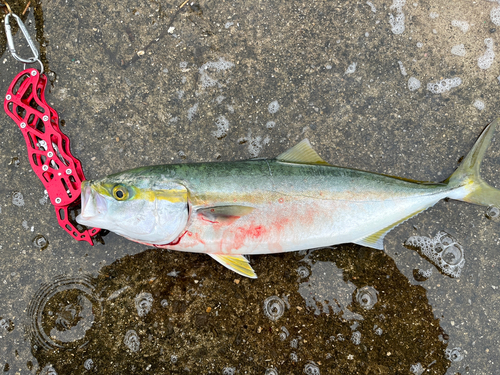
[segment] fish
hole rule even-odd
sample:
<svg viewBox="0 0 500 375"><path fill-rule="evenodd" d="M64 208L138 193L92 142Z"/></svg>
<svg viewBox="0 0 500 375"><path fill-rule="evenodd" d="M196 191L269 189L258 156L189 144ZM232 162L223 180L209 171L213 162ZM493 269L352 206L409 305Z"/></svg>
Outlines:
<svg viewBox="0 0 500 375"><path fill-rule="evenodd" d="M81 182L81 212L76 218L78 224L106 229L131 240L150 246L188 252L205 253L221 264L240 275L252 278L258 277L248 261L248 255L271 254L324 247L345 243L352 243L376 249L383 250L384 237L395 227L445 198L458 200L484 206L500 206L500 190L489 185L480 177L480 166L498 123L498 118L485 128L470 151L453 174L441 183L424 182L331 165L321 158L306 138L274 159L254 159L239 161L171 164L141 167L110 175L98 180Z"/></svg>

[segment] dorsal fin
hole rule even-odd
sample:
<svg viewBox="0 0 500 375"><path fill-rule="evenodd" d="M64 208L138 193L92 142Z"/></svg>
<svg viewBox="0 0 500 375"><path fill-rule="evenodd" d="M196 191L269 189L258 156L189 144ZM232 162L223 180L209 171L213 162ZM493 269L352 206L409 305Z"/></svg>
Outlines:
<svg viewBox="0 0 500 375"><path fill-rule="evenodd" d="M293 147L284 152L277 157L276 160L284 162L296 163L301 164L310 164L331 165L322 159L312 147L308 139L304 139Z"/></svg>

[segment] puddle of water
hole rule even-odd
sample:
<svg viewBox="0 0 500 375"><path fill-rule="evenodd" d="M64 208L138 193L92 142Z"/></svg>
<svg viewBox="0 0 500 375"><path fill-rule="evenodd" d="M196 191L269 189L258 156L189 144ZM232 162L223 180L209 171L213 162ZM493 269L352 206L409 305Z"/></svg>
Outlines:
<svg viewBox="0 0 500 375"><path fill-rule="evenodd" d="M297 254L256 258L254 265L257 269L285 263L273 276L255 280L239 279L229 273L221 278L216 276L223 269L218 265L213 267L196 256L157 250L149 250L102 268L98 276L92 279L61 277L42 287L31 303L30 314L35 315L32 339L34 354L41 368L50 365L57 371L65 364L64 371L77 371L91 359L94 370L114 367L117 372L138 371L160 371L189 369L190 372L205 373L211 369L225 374L231 368L239 372L264 373L270 366L280 373L294 372L299 367L311 373L335 367L343 371L353 372L374 368L406 372L417 362L433 373L441 373L448 363L444 333L426 301L424 288L409 285L390 258L378 250L362 250L365 258L360 262L359 247L352 246L336 250L317 251L304 258ZM294 272L306 262L310 266L310 273L305 280ZM186 270L175 276L168 276L174 265ZM365 298L379 295L375 304ZM72 349L78 346L78 360ZM372 269L370 276L365 274L366 269ZM128 271L132 269L136 270L133 276ZM384 268L374 269L375 264Z"/></svg>

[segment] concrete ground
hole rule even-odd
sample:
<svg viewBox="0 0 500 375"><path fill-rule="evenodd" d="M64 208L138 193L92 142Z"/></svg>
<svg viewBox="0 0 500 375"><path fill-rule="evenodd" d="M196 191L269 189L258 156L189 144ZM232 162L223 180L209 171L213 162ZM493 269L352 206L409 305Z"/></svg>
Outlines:
<svg viewBox="0 0 500 375"><path fill-rule="evenodd" d="M500 28L500 4L490 1L387 0L357 1L203 1L187 3L155 0L86 2L48 0L31 3L23 18L40 51L51 84L45 96L65 124L61 130L70 137L72 153L81 160L87 178L95 178L133 167L154 164L273 158L306 137L324 159L333 164L424 181L444 181L471 147L483 128L499 115L499 59L495 56ZM348 244L315 251L252 257L250 263L260 277L256 280L244 279L217 264L206 255L184 254L149 248L110 233L93 247L74 240L60 228L42 184L31 170L22 133L7 115L0 115L0 365L7 374L145 373L246 374L494 374L500 359L500 285L499 220L486 217L487 208L455 201L444 201L394 229L385 239L385 252ZM434 238L441 230L452 236L466 259L459 277L451 277L418 248L403 246L411 236ZM5 49L3 26L0 37L0 90L3 94L21 67ZM500 188L500 147L494 142L482 167L483 177ZM28 1L9 1L13 11L21 15ZM38 234L49 240L43 251L32 242ZM16 46L24 43L16 33Z"/></svg>

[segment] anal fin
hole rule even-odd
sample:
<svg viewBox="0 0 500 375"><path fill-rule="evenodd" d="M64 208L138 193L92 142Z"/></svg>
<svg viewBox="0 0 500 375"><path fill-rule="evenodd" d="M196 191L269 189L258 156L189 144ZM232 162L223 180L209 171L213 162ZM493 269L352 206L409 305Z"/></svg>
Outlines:
<svg viewBox="0 0 500 375"><path fill-rule="evenodd" d="M373 248L379 250L383 250L383 243L385 235L393 228L391 228L381 234L380 233L381 231L377 232L366 237L352 242L356 244L357 244L361 246Z"/></svg>
<svg viewBox="0 0 500 375"><path fill-rule="evenodd" d="M254 270L249 264L247 259L242 255L236 255L214 254L209 254L211 257L224 266L233 271L243 276L251 278L258 278Z"/></svg>
<svg viewBox="0 0 500 375"><path fill-rule="evenodd" d="M379 250L383 250L383 242L386 234L390 232L394 228L400 224L430 207L434 203L421 209L397 221L382 229L363 238L353 241L353 243L363 246L373 248Z"/></svg>

